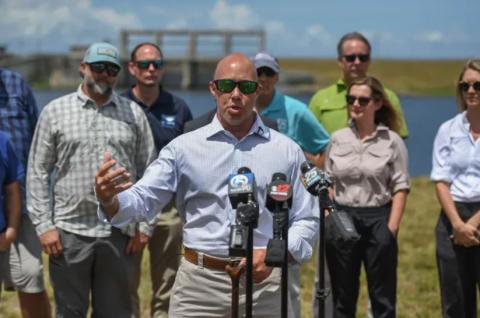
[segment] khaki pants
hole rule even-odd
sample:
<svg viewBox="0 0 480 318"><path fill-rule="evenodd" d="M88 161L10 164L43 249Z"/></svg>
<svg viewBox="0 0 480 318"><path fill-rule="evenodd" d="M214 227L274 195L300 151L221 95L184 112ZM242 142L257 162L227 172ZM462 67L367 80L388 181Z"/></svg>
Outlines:
<svg viewBox="0 0 480 318"><path fill-rule="evenodd" d="M197 318L206 317L222 317L227 318L231 317L231 281L229 275L224 271L211 270L191 263L183 258L172 291L170 303L169 317L193 317ZM269 317L274 318L280 317L281 311L281 269L275 268L270 276L261 283L254 285L253 300L253 316L257 318ZM240 288L239 311L239 316L243 318L245 309L245 287L241 284ZM291 316L291 307L289 303L289 316Z"/></svg>

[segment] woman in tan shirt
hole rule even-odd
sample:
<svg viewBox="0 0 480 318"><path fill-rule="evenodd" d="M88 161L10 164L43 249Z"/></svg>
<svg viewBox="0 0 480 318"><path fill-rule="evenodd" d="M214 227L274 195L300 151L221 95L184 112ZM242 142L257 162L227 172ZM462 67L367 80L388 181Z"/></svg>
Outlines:
<svg viewBox="0 0 480 318"><path fill-rule="evenodd" d="M407 165L408 157L404 142L396 132L398 128L397 116L380 82L372 76L352 82L348 88L346 99L350 116L349 126L334 133L327 154L326 169L334 181L334 198L339 209L345 211L351 215L361 237L359 241L352 243L331 240L327 242L327 257L332 283L335 317L355 317L359 286L360 269L363 262L366 270L370 298L374 317L396 317L396 298L397 236L410 185Z"/></svg>

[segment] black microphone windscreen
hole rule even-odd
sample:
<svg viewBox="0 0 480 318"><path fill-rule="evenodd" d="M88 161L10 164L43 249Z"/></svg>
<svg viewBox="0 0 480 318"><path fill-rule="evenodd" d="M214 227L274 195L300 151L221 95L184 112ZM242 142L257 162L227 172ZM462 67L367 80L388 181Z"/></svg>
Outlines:
<svg viewBox="0 0 480 318"><path fill-rule="evenodd" d="M242 174L251 173L252 171L247 167L243 167L239 168L237 172L238 174Z"/></svg>
<svg viewBox="0 0 480 318"><path fill-rule="evenodd" d="M306 161L301 164L301 170L302 174L304 174L308 171L312 169L314 167L313 164L308 161Z"/></svg>
<svg viewBox="0 0 480 318"><path fill-rule="evenodd" d="M282 181L286 181L287 179L286 175L282 173L278 172L272 175L272 182L277 180Z"/></svg>

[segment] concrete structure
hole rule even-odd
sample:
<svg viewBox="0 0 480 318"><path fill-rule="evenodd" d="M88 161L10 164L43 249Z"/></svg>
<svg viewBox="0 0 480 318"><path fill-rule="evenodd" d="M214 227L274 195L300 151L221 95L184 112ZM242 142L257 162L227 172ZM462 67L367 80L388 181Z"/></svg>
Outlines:
<svg viewBox="0 0 480 318"><path fill-rule="evenodd" d="M120 34L120 43L119 47L122 59L128 60L131 49L137 44L141 42L148 41L155 43L161 47L165 54L171 45L175 45L175 41L180 42L184 39L185 45L184 49L174 56L167 55L169 70L165 79L168 83L174 80L168 77L180 73L181 77L180 87L184 89L195 88L206 85L212 74L215 66L219 58L232 52L237 40L249 39L254 41L253 46L249 49L243 41L240 51L252 55L257 52L265 49L265 32L262 30L227 30L223 31L209 30L192 31L190 30L122 30ZM219 54L213 56L203 55L199 52L199 48L209 45L212 39L219 40L221 49Z"/></svg>

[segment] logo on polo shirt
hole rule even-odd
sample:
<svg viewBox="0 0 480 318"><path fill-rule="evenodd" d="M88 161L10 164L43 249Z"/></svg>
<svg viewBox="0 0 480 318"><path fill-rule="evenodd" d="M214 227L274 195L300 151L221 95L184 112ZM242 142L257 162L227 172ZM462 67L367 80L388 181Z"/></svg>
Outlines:
<svg viewBox="0 0 480 318"><path fill-rule="evenodd" d="M175 126L175 116L167 115L162 115L161 118L161 123L162 127L167 128L174 128Z"/></svg>

